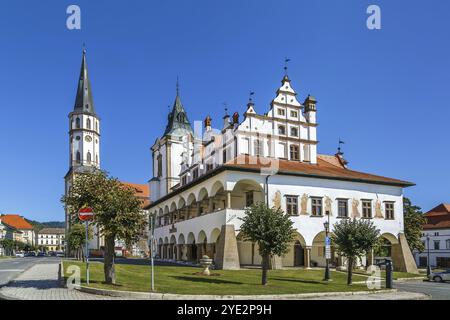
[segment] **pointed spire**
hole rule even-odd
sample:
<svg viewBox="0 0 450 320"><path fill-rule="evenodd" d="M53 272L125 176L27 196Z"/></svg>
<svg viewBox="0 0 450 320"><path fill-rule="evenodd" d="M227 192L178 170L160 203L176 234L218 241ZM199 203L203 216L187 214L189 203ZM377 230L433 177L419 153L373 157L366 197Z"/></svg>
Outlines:
<svg viewBox="0 0 450 320"><path fill-rule="evenodd" d="M74 108L74 112L80 112L94 114L95 116L95 109L94 107L92 91L88 74L88 70L86 58L86 50L83 43L82 61L81 65L79 78L76 97Z"/></svg>
<svg viewBox="0 0 450 320"><path fill-rule="evenodd" d="M180 98L179 91L179 81L177 76L176 89L176 97L173 106L172 110L168 116L168 123L165 130L164 135L169 135L167 134L176 135L183 135L187 133L194 134L190 123L188 119Z"/></svg>

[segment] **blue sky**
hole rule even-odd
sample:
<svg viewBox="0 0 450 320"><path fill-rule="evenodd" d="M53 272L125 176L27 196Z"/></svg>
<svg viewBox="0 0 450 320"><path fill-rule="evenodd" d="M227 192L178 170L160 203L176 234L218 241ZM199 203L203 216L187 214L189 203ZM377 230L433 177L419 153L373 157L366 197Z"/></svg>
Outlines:
<svg viewBox="0 0 450 320"><path fill-rule="evenodd" d="M345 141L344 151L352 169L413 181L418 186L406 189L405 194L425 209L450 200L450 142L449 117L450 53L448 15L450 11L450 2L444 0L424 1L388 1L374 0L318 1L230 1L197 0L193 1L107 1L57 0L39 1L5 0L0 3L0 70L0 107L2 111L0 130L0 213L21 213L28 218L42 220L64 220L63 208L59 200L64 191L64 176L68 168L68 114L73 107L81 58L82 42L87 44L88 62L96 109L102 120L102 167L124 181L144 183L151 177L151 157L149 149L166 125L168 107L174 101L176 77L180 77L181 97L191 121L203 119L208 112L217 123L223 115L223 102L227 101L230 111L244 112L249 90L255 91L256 110L261 113L266 112L283 75L283 61L286 56L291 59L289 74L301 100L309 93L317 97L319 153L335 153L339 136ZM366 8L371 4L380 5L382 12L382 30L371 31L366 28ZM66 27L66 9L71 3L81 6L82 29L70 31Z"/></svg>

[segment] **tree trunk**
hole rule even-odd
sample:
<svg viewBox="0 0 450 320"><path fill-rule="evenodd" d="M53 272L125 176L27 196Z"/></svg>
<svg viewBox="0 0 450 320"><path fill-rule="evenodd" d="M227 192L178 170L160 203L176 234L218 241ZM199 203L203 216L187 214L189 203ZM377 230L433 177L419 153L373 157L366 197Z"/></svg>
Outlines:
<svg viewBox="0 0 450 320"><path fill-rule="evenodd" d="M262 285L266 285L267 283L267 278L269 266L270 258L270 256L266 255L265 254L262 258Z"/></svg>
<svg viewBox="0 0 450 320"><path fill-rule="evenodd" d="M116 283L115 274L114 257L115 250L115 235L109 235L105 237L104 263L104 268L105 282L108 284L114 284Z"/></svg>
<svg viewBox="0 0 450 320"><path fill-rule="evenodd" d="M348 285L352 285L352 277L353 269L354 259L353 257L349 257L348 260L348 268L347 283Z"/></svg>

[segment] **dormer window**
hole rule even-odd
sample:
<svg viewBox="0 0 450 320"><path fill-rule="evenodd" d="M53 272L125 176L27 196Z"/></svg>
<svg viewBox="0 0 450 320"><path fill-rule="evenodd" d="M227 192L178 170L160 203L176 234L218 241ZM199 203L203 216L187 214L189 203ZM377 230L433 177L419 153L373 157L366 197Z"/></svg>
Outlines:
<svg viewBox="0 0 450 320"><path fill-rule="evenodd" d="M290 112L290 116L296 118L298 117L298 112L294 110L291 110ZM291 101L292 103L292 100Z"/></svg>
<svg viewBox="0 0 450 320"><path fill-rule="evenodd" d="M277 109L277 112L279 116L285 116L285 110L283 109L279 109L281 108Z"/></svg>

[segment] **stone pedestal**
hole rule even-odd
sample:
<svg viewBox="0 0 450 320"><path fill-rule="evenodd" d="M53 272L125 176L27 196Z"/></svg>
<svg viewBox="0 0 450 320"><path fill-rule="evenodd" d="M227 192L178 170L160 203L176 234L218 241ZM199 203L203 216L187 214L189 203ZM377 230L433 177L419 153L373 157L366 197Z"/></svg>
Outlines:
<svg viewBox="0 0 450 320"><path fill-rule="evenodd" d="M417 266L411 251L409 247L404 233L400 233L398 237L399 243L395 244L392 244L392 248L391 253L394 271L398 271L419 274Z"/></svg>
<svg viewBox="0 0 450 320"><path fill-rule="evenodd" d="M215 262L218 269L233 270L240 269L240 265L238 252L237 243L235 232L234 225L223 225L221 229L221 233L217 244L216 251L216 260Z"/></svg>

